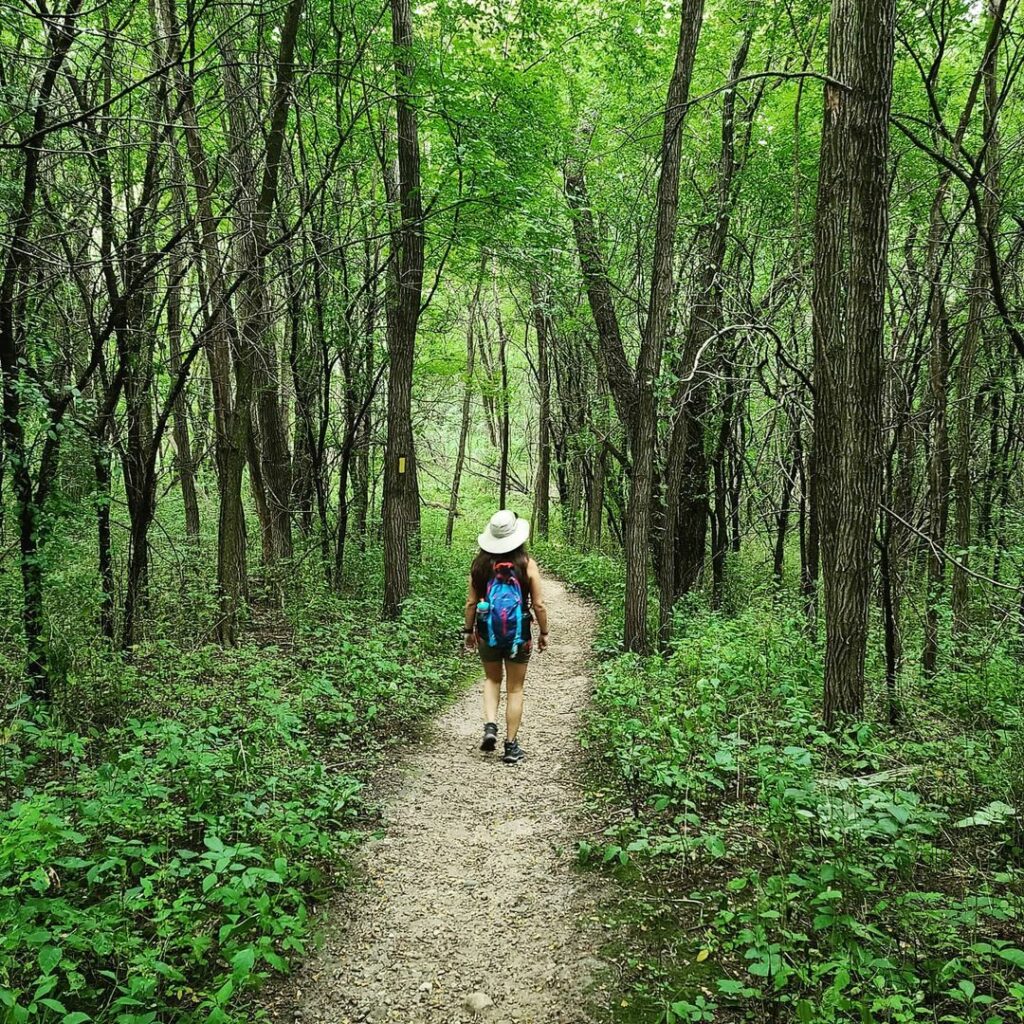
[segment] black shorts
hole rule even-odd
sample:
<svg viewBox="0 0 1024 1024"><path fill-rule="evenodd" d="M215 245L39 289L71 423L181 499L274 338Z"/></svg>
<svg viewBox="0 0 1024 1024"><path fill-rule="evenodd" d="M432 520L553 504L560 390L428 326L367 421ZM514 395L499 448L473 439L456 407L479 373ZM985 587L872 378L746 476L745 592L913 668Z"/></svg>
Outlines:
<svg viewBox="0 0 1024 1024"><path fill-rule="evenodd" d="M507 661L516 664L527 664L532 652L532 640L528 638L524 639L515 656L511 658L509 650L490 646L482 637L478 636L477 648L481 662L486 663L495 663Z"/></svg>

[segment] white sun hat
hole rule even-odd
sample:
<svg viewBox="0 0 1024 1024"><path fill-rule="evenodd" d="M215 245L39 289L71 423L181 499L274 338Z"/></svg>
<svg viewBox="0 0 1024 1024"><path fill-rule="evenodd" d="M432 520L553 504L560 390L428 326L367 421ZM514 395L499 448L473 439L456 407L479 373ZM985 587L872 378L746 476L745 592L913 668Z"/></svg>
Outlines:
<svg viewBox="0 0 1024 1024"><path fill-rule="evenodd" d="M530 525L527 520L519 518L517 514L510 510L500 510L492 516L484 532L478 536L478 544L483 551L493 554L504 554L514 550L526 542L530 533Z"/></svg>

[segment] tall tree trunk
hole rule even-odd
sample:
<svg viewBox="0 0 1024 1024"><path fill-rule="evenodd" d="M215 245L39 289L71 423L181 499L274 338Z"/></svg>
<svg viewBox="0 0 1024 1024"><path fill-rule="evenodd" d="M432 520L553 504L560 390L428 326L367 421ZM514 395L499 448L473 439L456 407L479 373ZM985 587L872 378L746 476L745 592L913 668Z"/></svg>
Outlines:
<svg viewBox="0 0 1024 1024"><path fill-rule="evenodd" d="M335 561L333 580L333 587L337 592L341 592L344 581L345 552L348 533L349 513L349 505L347 495L354 444L359 424L350 422L342 448L342 455L339 468L338 491L338 515L336 532Z"/></svg>
<svg viewBox="0 0 1024 1024"><path fill-rule="evenodd" d="M572 218L574 234L590 307L597 331L603 369L617 414L628 435L632 436L639 397L635 378L626 356L617 314L612 297L612 288L601 250L583 168L575 163L565 168L565 194Z"/></svg>
<svg viewBox="0 0 1024 1024"><path fill-rule="evenodd" d="M510 409L508 377L508 360L507 355L508 339L501 310L501 302L498 286L497 274L494 283L495 316L498 335L498 354L500 378L500 399L501 417L499 427L500 437L499 486L499 508L506 509L508 502L510 429Z"/></svg>
<svg viewBox="0 0 1024 1024"><path fill-rule="evenodd" d="M304 0L290 0L280 29L275 82L270 105L265 161L258 191L255 182L255 165L250 142L251 130L244 113L247 107L237 80L238 70L229 52L225 65L229 118L232 127L234 158L246 188L240 206L242 228L238 237L242 275L238 306L241 341L236 362L245 364L254 386L254 412L258 420L257 449L265 492L266 535L270 544L264 554L271 564L292 556L291 507L291 462L280 392L279 361L271 322L270 299L266 270L270 241L270 220L277 200L286 131L295 74L294 53Z"/></svg>
<svg viewBox="0 0 1024 1024"><path fill-rule="evenodd" d="M531 280L531 297L537 342L538 426L538 458L534 489L534 534L541 539L547 539L549 530L550 492L551 481L550 472L551 396L548 352L549 346L549 319L546 304L546 295L535 275Z"/></svg>
<svg viewBox="0 0 1024 1024"><path fill-rule="evenodd" d="M198 541L201 528L200 516L188 420L187 398L183 392L174 405L172 424L172 434L175 452L175 463L181 488L184 508L186 537L193 542ZM172 376L177 376L181 369L182 354L181 349L181 303L180 298L182 270L180 258L175 254L171 259L168 270L167 325L170 369Z"/></svg>
<svg viewBox="0 0 1024 1024"><path fill-rule="evenodd" d="M214 445L218 482L217 581L219 605L217 634L222 643L233 644L237 639L239 616L247 594L246 528L241 486L247 453L252 389L252 377L245 360L238 363L234 389L232 385L231 349L238 346L230 297L224 278L218 220L213 207L213 189L200 133L192 81L185 72L175 3L171 0L160 0L159 9L179 97L181 125L196 200L202 257L196 264L206 308L204 331L207 357L210 369L214 419Z"/></svg>
<svg viewBox="0 0 1024 1024"><path fill-rule="evenodd" d="M896 725L900 717L898 694L898 684L900 659L899 624L891 559L893 526L889 517L883 517L880 542L880 576L885 647L886 687L889 725Z"/></svg>
<svg viewBox="0 0 1024 1024"><path fill-rule="evenodd" d="M249 470L249 487L256 510L260 531L262 565L269 567L273 565L275 561L274 527L263 474L264 468L258 436L259 428L254 409L249 427L246 433L246 460Z"/></svg>
<svg viewBox="0 0 1024 1024"><path fill-rule="evenodd" d="M819 565L818 520L817 500L814 494L815 478L813 459L813 433L806 451L802 426L798 419L794 426L794 446L799 460L798 469L800 490L799 505L800 552L800 587L808 629L813 635L816 625L817 586ZM803 177L801 162L801 119L805 80L800 79L793 114L793 235L797 266L797 288L794 304L792 335L794 347L798 344L798 317L806 291L804 228Z"/></svg>
<svg viewBox="0 0 1024 1024"><path fill-rule="evenodd" d="M374 410L372 402L367 408L356 436L356 446L353 467L353 499L355 514L355 524L360 550L365 550L370 509L371 446ZM377 289L373 284L368 297L365 321L362 378L368 389L375 373L375 336L377 316Z"/></svg>
<svg viewBox="0 0 1024 1024"><path fill-rule="evenodd" d="M712 467L714 486L714 495L711 522L712 603L712 608L718 610L722 608L724 603L726 554L729 548L727 504L727 484L725 473L724 457L717 451Z"/></svg>
<svg viewBox="0 0 1024 1024"><path fill-rule="evenodd" d="M593 455L593 475L588 513L586 544L588 549L598 548L601 543L608 475L607 454L604 441L609 428L608 401L606 387L603 377L599 376L597 383L597 412L593 427L597 430L599 445Z"/></svg>
<svg viewBox="0 0 1024 1024"><path fill-rule="evenodd" d="M126 503L130 522L128 534L127 577L121 645L125 649L132 647L138 616L146 604L148 588L148 529L155 512L155 487L149 489L145 469L153 443L153 349L150 336L151 286L128 297L129 282L139 270L146 236L129 229L119 250L115 224L115 195L108 149L108 124L104 121L99 135L103 145L97 159L99 193L98 210L100 274L110 308L121 308L123 313L114 326L118 364L117 385L111 385L105 400L110 415L104 419L110 424L117 399L113 392L122 393L126 425L120 450ZM108 49L103 85L104 96L110 97L112 59ZM163 110L157 95L151 111L154 124L158 123ZM158 48L152 57L152 64L159 69L163 59ZM149 152L155 153L160 143L159 133L154 135ZM143 212L152 214L149 202Z"/></svg>
<svg viewBox="0 0 1024 1024"><path fill-rule="evenodd" d="M742 412L746 404L746 394L741 392L740 410L737 415L738 433L734 430L729 452L730 456L729 505L731 529L731 551L738 554L741 549L742 540L741 517L741 499L744 476L744 453L746 441L746 421Z"/></svg>
<svg viewBox="0 0 1024 1024"><path fill-rule="evenodd" d="M721 608L724 601L726 556L730 548L729 531L727 461L732 442L734 423L735 391L735 368L730 358L724 364L725 383L724 388L725 393L718 436L713 463L714 483L714 500L712 536L712 575L713 579L712 604L715 609Z"/></svg>
<svg viewBox="0 0 1024 1024"><path fill-rule="evenodd" d="M154 278L143 274L144 253L154 247L148 231L129 232L121 257L125 294L130 290L132 277L145 279L147 285L127 301L125 320L115 330L120 358L127 426L127 443L123 458L124 479L130 519L127 577L121 645L127 651L135 644L139 624L149 605L149 531L155 516L157 496L157 465L168 423L180 407L186 382L201 346L194 344L183 359L180 349L180 324L173 321L179 314L177 295L168 297L168 323L169 347L177 348L169 392L158 410L151 333L154 328ZM149 6L154 42L152 61L161 79L153 88L151 103L153 121L150 164L157 167L157 157L164 140L160 123L165 111L168 90L166 40L161 38L158 24L161 17L154 2ZM116 290L116 277L110 268L106 274L113 304ZM153 198L139 209L150 214L159 190L152 189ZM112 415L117 396L108 393L107 409ZM176 261L171 259L171 273L178 273Z"/></svg>
<svg viewBox="0 0 1024 1024"><path fill-rule="evenodd" d="M802 431L799 419L794 423L793 432L794 466L797 474L798 494L798 522L800 561L800 584L802 593L806 594L806 580L808 572L809 510L806 464Z"/></svg>
<svg viewBox="0 0 1024 1024"><path fill-rule="evenodd" d="M39 167L44 151L53 89L78 30L76 24L82 0L70 0L66 12L59 19L55 14L46 20L49 52L33 101L32 144L25 148L17 210L4 233L9 236L0 283L0 372L2 376L3 429L6 461L10 465L19 526L19 564L22 586L22 623L26 647L26 669L34 698L45 701L51 698L51 682L48 676L43 628L43 571L39 550L39 519L22 419L22 390L25 383L24 338L18 324L19 293L30 255L29 236L32 228L39 186Z"/></svg>
<svg viewBox="0 0 1024 1024"><path fill-rule="evenodd" d="M828 83L825 87L815 242L814 318L816 498L820 497L826 633L824 719L828 725L862 712L875 527L881 486L880 432L888 221L888 123L892 84L893 0L832 0L829 33Z"/></svg>
<svg viewBox="0 0 1024 1024"><path fill-rule="evenodd" d="M150 347L146 343L139 344L138 336L146 329L140 309L137 315L132 315L126 332L137 336L129 342L118 343L128 367L124 375L124 394L127 419L126 448L123 459L125 489L130 521L127 575L121 646L126 649L134 645L138 620L147 603L149 558L148 531L155 513L155 480L150 480L146 468L154 443L152 415L152 364Z"/></svg>
<svg viewBox="0 0 1024 1024"><path fill-rule="evenodd" d="M365 382L363 389L359 388L355 368L346 353L344 360L346 382L345 389L345 432L341 450L338 485L338 514L336 534L335 563L333 585L336 591L340 592L344 581L345 553L348 532L349 516L348 485L363 424L370 413L383 372L382 366L374 378ZM357 334L353 326L350 333L353 337Z"/></svg>
<svg viewBox="0 0 1024 1024"><path fill-rule="evenodd" d="M928 500L927 505L928 549L925 621L922 667L926 677L934 674L938 665L939 635L939 609L945 590L945 553L949 515L951 463L948 422L948 397L951 351L943 267L952 240L950 227L945 220L945 208L952 176L950 167L943 164L930 216L927 267L929 290L929 322L932 340L929 364L928 408L930 415L930 443L928 451ZM955 133L951 140L952 156L959 156L963 140L972 118L982 82L998 48L999 20L1005 0L997 0L997 12L987 41L985 55L971 87ZM991 241L986 222L988 203L986 198L974 209L980 252L989 260L987 244ZM935 143L941 147L940 132L934 131Z"/></svg>
<svg viewBox="0 0 1024 1024"><path fill-rule="evenodd" d="M624 648L645 653L649 648L647 623L648 576L658 414L657 385L673 293L675 240L677 227L682 126L687 106L691 78L703 16L703 0L683 0L675 65L666 101L655 212L655 237L649 302L636 373L637 404L632 435L632 475L625 534L626 584Z"/></svg>
<svg viewBox="0 0 1024 1024"><path fill-rule="evenodd" d="M94 465L97 493L96 507L98 566L101 586L99 617L101 631L106 641L113 642L115 635L115 583L113 566L110 510L111 498L111 457L107 439L107 419L104 415L94 443Z"/></svg>
<svg viewBox="0 0 1024 1024"><path fill-rule="evenodd" d="M944 209L948 188L948 176L944 175L933 201L930 219L927 268L929 288L929 319L932 341L929 360L928 405L930 416L930 442L928 452L928 481L927 502L929 549L928 548L924 642L922 652L922 668L926 676L933 675L937 668L939 640L939 609L945 578L945 548L949 514L950 480L950 459L947 391L950 369L949 319L946 306L941 254L947 234Z"/></svg>
<svg viewBox="0 0 1024 1024"><path fill-rule="evenodd" d="M986 545L991 545L993 537L994 521L993 497L998 470L999 444L999 425L1004 405L1000 382L994 369L990 371L986 387L988 402L988 435L987 454L985 470L982 476L982 490L978 518L978 534Z"/></svg>
<svg viewBox="0 0 1024 1024"><path fill-rule="evenodd" d="M445 539L447 548L452 546L454 526L458 513L458 501L462 474L464 466L471 422L471 409L474 380L475 348L474 328L484 269L482 265L474 295L469 305L466 340L466 368L462 404L459 440L450 494L446 525Z"/></svg>
<svg viewBox="0 0 1024 1024"><path fill-rule="evenodd" d="M338 493L339 503L335 553L335 567L333 583L334 589L340 592L344 579L344 559L349 519L349 504L347 498L348 483L353 463L353 456L359 439L361 426L371 407L375 397L380 378L380 374L368 386L366 393L361 404L352 403L347 418L345 437L342 446L338 485Z"/></svg>
<svg viewBox="0 0 1024 1024"><path fill-rule="evenodd" d="M699 273L699 294L691 312L679 368L680 377L674 398L674 412L665 477L665 504L661 530L658 565L660 612L660 642L666 647L671 637L672 609L679 597L697 585L704 567L709 514L708 461L705 450L704 421L709 406L708 386L702 364L710 360L706 352L721 327L724 260L731 218L735 169L735 88L727 90L723 103L715 217L704 262ZM713 535L715 554L713 561L713 602L717 608L721 603L728 534L717 519ZM748 28L730 66L729 81L735 84L745 65L753 31ZM727 400L731 420L732 395ZM721 465L715 472L724 477Z"/></svg>
<svg viewBox="0 0 1024 1024"><path fill-rule="evenodd" d="M589 550L599 547L601 542L605 495L606 457L604 451L599 451L594 456L593 478L588 515L586 545Z"/></svg>
<svg viewBox="0 0 1024 1024"><path fill-rule="evenodd" d="M972 495L973 409L974 401L973 372L987 299L985 262L979 258L975 264L968 316L956 379L957 404L956 408L955 467L953 478L955 502L955 535L957 558L953 566L951 597L954 639L959 643L967 630L970 617L970 602L968 566L970 559L969 549L973 542L972 517Z"/></svg>
<svg viewBox="0 0 1024 1024"><path fill-rule="evenodd" d="M954 488L955 496L955 536L958 559L953 568L951 595L954 639L959 644L967 631L970 619L969 550L973 542L972 503L973 472L972 465L975 396L973 374L986 310L990 304L988 269L983 237L979 237L968 309L968 317L956 380L957 407L956 412ZM999 180L998 87L998 43L1002 35L1002 2L989 0L989 16L994 20L984 67L984 131L985 148L984 235L998 239L1000 212Z"/></svg>
<svg viewBox="0 0 1024 1024"><path fill-rule="evenodd" d="M781 588L784 579L785 549L791 511L791 502L794 483L798 470L796 456L788 471L783 464L782 494L776 516L776 536L773 563L773 578L776 586Z"/></svg>
<svg viewBox="0 0 1024 1024"><path fill-rule="evenodd" d="M555 437L556 475L561 502L563 537L571 544L577 543L582 493L582 472L580 466L580 446L581 436L586 428L585 411L591 401L586 391L583 347L577 335L570 332L564 335L560 343L549 348L549 367L553 372L553 380L560 410L559 427Z"/></svg>
<svg viewBox="0 0 1024 1024"><path fill-rule="evenodd" d="M496 372L491 349L491 332L488 306L485 302L481 307L481 330L477 331L478 345L478 352L487 383L483 391L483 403L489 440L492 447L500 450L500 421L496 399Z"/></svg>
<svg viewBox="0 0 1024 1024"><path fill-rule="evenodd" d="M323 487L324 466L318 441L320 430L319 420L321 387L320 374L326 340L322 259L316 254L312 265L311 328L309 340L302 329L303 290L296 280L294 260L287 258L287 277L290 343L288 347L289 367L294 395L294 431L291 507L298 513L300 530L307 537L312 529L315 504L321 515L321 526L326 522L326 505L318 496ZM326 532L321 529L321 551L326 557L329 553L329 541L325 544Z"/></svg>
<svg viewBox="0 0 1024 1024"><path fill-rule="evenodd" d="M409 591L410 534L418 534L419 504L411 414L412 383L415 343L421 303L424 260L424 235L417 114L412 101L414 67L413 54L413 21L410 0L391 0L392 31L395 56L400 215L402 219L392 238L392 259L393 299L389 302L388 349L390 362L387 434L384 477L383 536L384 546L384 591L383 612L386 618L396 617Z"/></svg>
<svg viewBox="0 0 1024 1024"><path fill-rule="evenodd" d="M891 669L897 683L904 663L903 628L903 607L907 573L906 568L907 554L914 539L910 529L898 520L890 521L886 544L887 548L891 607L887 614L891 616L894 634ZM917 441L911 428L912 396L906 396L905 423L898 423L893 441L894 451L894 464L890 486L893 506L902 520L910 522L914 514L915 493L914 478L917 459ZM891 690L897 689L895 681Z"/></svg>
<svg viewBox="0 0 1024 1024"><path fill-rule="evenodd" d="M805 474L806 482L805 493L807 509L806 552L802 567L801 586L808 627L812 634L816 634L819 602L818 583L821 570L821 489L816 452L816 431L812 430L810 445L805 461Z"/></svg>
<svg viewBox="0 0 1024 1024"><path fill-rule="evenodd" d="M121 645L127 651L135 642L138 622L148 606L149 560L148 534L156 509L156 480L147 471L150 457L155 454L159 439L155 434L153 399L154 376L153 365L153 347L150 341L152 302L152 288L147 288L128 303L125 321L115 332L122 367L124 403L126 419L126 442L122 460L125 491L130 520L127 573ZM126 243L122 259L128 268L140 262L142 238L129 238ZM160 116L160 103L154 102L154 121ZM161 58L156 53L153 63L159 66ZM116 287L112 290L111 302L116 301Z"/></svg>

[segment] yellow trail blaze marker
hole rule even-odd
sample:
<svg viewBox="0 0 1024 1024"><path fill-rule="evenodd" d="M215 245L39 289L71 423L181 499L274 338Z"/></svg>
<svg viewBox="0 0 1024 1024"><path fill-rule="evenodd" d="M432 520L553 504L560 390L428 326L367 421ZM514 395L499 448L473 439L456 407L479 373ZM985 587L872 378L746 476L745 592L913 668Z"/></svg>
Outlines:
<svg viewBox="0 0 1024 1024"><path fill-rule="evenodd" d="M398 472L400 475L405 474L406 470L406 457L403 456L398 458Z"/></svg>

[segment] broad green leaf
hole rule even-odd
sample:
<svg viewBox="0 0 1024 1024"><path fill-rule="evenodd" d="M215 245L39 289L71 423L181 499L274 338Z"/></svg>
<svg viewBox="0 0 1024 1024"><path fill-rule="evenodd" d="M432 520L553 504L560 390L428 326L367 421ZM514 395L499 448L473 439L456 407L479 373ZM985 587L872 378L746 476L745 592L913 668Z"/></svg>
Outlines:
<svg viewBox="0 0 1024 1024"><path fill-rule="evenodd" d="M62 950L58 947L54 946L45 946L39 951L37 959L40 968L45 976L51 974L61 961L63 956Z"/></svg>

